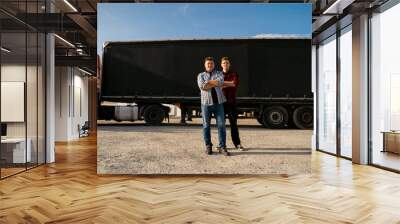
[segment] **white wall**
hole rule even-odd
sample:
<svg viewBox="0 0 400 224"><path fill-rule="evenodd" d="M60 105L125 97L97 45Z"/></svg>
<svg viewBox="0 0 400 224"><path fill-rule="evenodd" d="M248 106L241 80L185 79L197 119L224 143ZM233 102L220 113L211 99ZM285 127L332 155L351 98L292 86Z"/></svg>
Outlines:
<svg viewBox="0 0 400 224"><path fill-rule="evenodd" d="M24 63L23 65L17 64L3 64L1 67L1 81L4 82L22 82L26 83L25 77L26 75L26 67ZM8 123L8 134L9 136L18 137L24 137L25 135L25 122L12 122ZM1 108L2 111L8 109L6 108ZM2 96L2 98L4 97L6 96ZM24 108L21 109L24 110Z"/></svg>
<svg viewBox="0 0 400 224"><path fill-rule="evenodd" d="M69 71L67 67L56 67L55 70L55 114L55 141L67 141L68 139L69 127L68 123L69 113L69 88L70 80Z"/></svg>
<svg viewBox="0 0 400 224"><path fill-rule="evenodd" d="M86 122L84 121L88 121L88 79L86 76L82 76L83 73L82 73L75 69L74 72L74 79L73 86L74 91L72 92L73 96L71 96L74 102L73 103L74 107L72 109L72 114L71 125L72 129L71 132L72 138L79 138L78 125L82 125ZM78 74L75 72L79 72Z"/></svg>
<svg viewBox="0 0 400 224"><path fill-rule="evenodd" d="M22 64L5 64L1 66L1 81L7 82L8 81L14 81L27 83L26 82L25 78L26 74L26 69L28 69L28 72L34 68L31 66L26 67L25 64L21 65ZM8 137L25 137L25 130L26 122L7 122L7 133ZM27 95L29 97L35 97L36 95L36 90L33 92L28 92ZM28 120L31 121L31 118L28 114ZM1 110L7 110L7 108L1 108ZM31 125L28 126L31 127Z"/></svg>
<svg viewBox="0 0 400 224"><path fill-rule="evenodd" d="M26 73L25 68L26 70L25 64L21 65L15 64L7 64L1 66L1 75L2 81L20 81L25 82L25 77Z"/></svg>
<svg viewBox="0 0 400 224"><path fill-rule="evenodd" d="M86 120L88 122L88 78L81 72L78 69L70 67L56 67L56 75L55 108L56 131L55 136L55 141L67 141L79 138L78 125L82 126Z"/></svg>
<svg viewBox="0 0 400 224"><path fill-rule="evenodd" d="M42 72L42 66L28 65L14 62L16 63L5 63L1 65L2 86L6 82L16 82L25 83L26 89L20 89L18 94L24 94L26 90L26 100L24 95L21 98L20 107L16 108L7 107L2 103L2 113L20 113L21 120L17 122L6 122L7 126L7 137L12 138L24 138L26 135L29 140L28 143L31 150L32 162L36 162L37 158L39 163L44 163L45 156L45 140L44 138L45 132L44 128L45 124L44 108L45 104L44 102L45 98L44 81L44 75ZM4 91L6 89L2 89L2 98L9 98ZM9 91L8 94L12 94ZM16 100L14 103L18 103ZM25 112L26 114L26 120L25 117Z"/></svg>

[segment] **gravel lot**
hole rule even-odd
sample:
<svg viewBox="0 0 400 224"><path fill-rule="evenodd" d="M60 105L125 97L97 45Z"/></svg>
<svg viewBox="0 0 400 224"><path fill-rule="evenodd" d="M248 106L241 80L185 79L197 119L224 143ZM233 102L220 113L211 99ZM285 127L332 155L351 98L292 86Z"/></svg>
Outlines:
<svg viewBox="0 0 400 224"><path fill-rule="evenodd" d="M254 119L239 119L239 129L242 142L247 150L241 153L233 148L230 136L229 124L227 128L227 147L233 156L226 157L217 153L215 147L213 155L205 155L202 134L201 120L196 118L187 125L178 125L176 120L172 119L172 123L159 126L147 126L141 122L127 122L110 125L110 122L99 122L98 133L98 161L97 165L99 174L289 174L306 173L310 172L310 147L312 130L273 130L262 128ZM217 133L215 125L212 129L213 144L217 146Z"/></svg>

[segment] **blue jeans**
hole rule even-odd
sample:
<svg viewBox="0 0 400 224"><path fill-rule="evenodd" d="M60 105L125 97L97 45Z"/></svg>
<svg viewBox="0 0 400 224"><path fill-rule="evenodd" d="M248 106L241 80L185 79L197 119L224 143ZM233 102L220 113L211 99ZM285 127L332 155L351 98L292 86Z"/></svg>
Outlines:
<svg viewBox="0 0 400 224"><path fill-rule="evenodd" d="M206 147L212 145L211 140L211 119L213 113L215 115L218 132L219 147L226 147L226 138L225 117L223 104L205 105L202 104L201 106L203 122L203 135Z"/></svg>

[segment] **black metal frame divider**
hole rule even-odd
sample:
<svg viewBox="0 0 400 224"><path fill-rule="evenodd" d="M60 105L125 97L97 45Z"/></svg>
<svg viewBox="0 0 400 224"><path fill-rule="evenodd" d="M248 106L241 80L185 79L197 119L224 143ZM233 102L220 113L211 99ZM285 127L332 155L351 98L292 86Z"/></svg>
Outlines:
<svg viewBox="0 0 400 224"><path fill-rule="evenodd" d="M47 151L46 153L47 145L47 92L47 32L41 32L35 28L17 18L14 18L19 22L23 24L25 29L24 31L25 37L25 73L24 96L24 111L25 133L25 169L11 174L3 177L2 167L0 165L0 180L10 177L34 168L47 163ZM27 123L28 119L27 112L27 98L28 94L27 91L28 69L28 29L36 33L36 92L36 136L35 136L37 144L36 151L36 161L34 165L28 168L28 155L27 151L28 143L28 127ZM43 103L44 114L42 122L44 123L43 150L43 163L39 163L39 77L39 33L43 33L43 41L42 43L44 48L42 58L44 60L42 72L42 81L44 85L43 96L44 96ZM32 3L32 1L25 0L23 3L25 4L25 22L27 18L28 8L28 2ZM37 0L33 2L36 3L36 12L39 12L39 2L44 2L42 1ZM2 36L3 32L0 32L0 46L2 46ZM2 65L1 63L3 58L0 53L0 68ZM8 16L13 16L2 9L1 12L7 13ZM0 143L0 157L1 159L2 147ZM1 69L0 70L0 83L2 78ZM0 102L1 100L1 84L0 86ZM47 12L47 6L44 12ZM0 115L0 124L1 122L1 113ZM47 0L45 2L47 4ZM1 104L0 109L1 111Z"/></svg>

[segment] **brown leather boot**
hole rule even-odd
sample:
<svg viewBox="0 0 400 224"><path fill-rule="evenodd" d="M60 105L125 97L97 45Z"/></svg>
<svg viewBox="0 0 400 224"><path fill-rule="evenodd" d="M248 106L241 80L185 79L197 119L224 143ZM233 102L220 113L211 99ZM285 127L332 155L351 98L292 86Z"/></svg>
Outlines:
<svg viewBox="0 0 400 224"><path fill-rule="evenodd" d="M206 153L207 155L211 155L212 153L212 146L211 145L207 145L206 148Z"/></svg>
<svg viewBox="0 0 400 224"><path fill-rule="evenodd" d="M230 156L230 153L228 152L226 147L217 147L217 148L219 152L220 153L225 155L226 156Z"/></svg>

